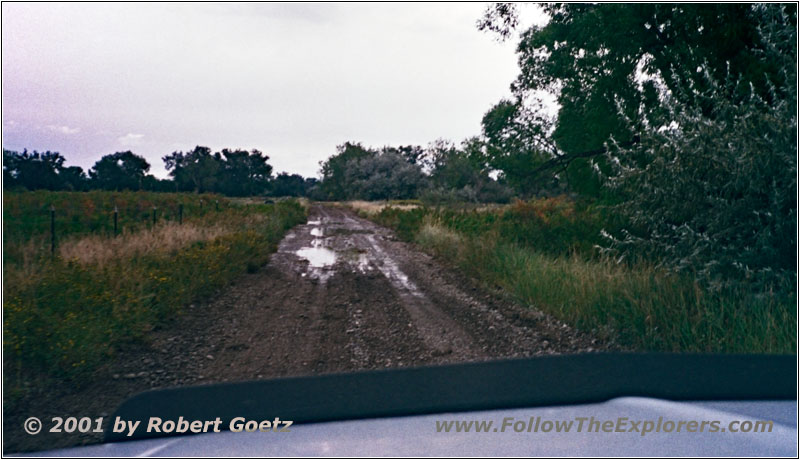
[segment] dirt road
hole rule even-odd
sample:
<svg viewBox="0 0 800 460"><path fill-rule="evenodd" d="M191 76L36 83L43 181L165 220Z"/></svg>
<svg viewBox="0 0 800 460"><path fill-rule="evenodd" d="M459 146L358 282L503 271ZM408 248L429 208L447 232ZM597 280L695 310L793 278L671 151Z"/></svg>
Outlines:
<svg viewBox="0 0 800 460"><path fill-rule="evenodd" d="M193 318L187 318L186 327L195 342L188 353L173 353L172 346L187 347L187 334L160 337L154 346L174 361L164 368L195 368L194 374L185 376L190 381L236 380L466 361L543 354L591 351L599 347L593 340L544 315L497 299L410 245L397 240L391 232L343 208L313 206L307 223L289 232L268 265L257 274L248 275L207 305L195 305ZM187 363L185 356L195 357Z"/></svg>
<svg viewBox="0 0 800 460"><path fill-rule="evenodd" d="M99 441L98 436L60 436L43 433L34 438L21 432L22 422L31 414L48 421L50 416L108 416L126 398L146 389L194 384L372 369L599 350L605 346L542 313L505 301L408 244L397 240L392 232L341 208L313 205L308 222L289 232L267 266L256 273L245 275L209 301L190 306L173 325L154 332L149 344L133 345L97 373L93 383L79 389L66 386L43 390L5 416L6 452L57 447Z"/></svg>

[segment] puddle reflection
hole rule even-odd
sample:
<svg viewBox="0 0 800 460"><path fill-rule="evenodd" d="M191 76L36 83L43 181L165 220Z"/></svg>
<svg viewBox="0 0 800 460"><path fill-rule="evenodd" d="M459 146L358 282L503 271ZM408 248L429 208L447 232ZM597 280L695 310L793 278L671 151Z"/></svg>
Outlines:
<svg viewBox="0 0 800 460"><path fill-rule="evenodd" d="M321 268L333 265L337 261L337 256L335 252L327 248L318 246L314 247L307 247L296 251L297 256L302 258L308 260L310 267L317 268Z"/></svg>

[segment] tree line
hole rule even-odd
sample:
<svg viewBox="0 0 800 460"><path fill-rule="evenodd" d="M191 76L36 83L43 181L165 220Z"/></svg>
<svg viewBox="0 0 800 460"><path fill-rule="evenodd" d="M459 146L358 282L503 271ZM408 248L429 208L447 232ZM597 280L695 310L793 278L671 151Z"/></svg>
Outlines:
<svg viewBox="0 0 800 460"><path fill-rule="evenodd" d="M145 158L130 151L117 152L103 156L87 172L78 166L65 166L65 157L57 152L36 152L3 150L3 183L5 189L86 191L91 190L130 190L134 191L218 193L230 196L249 196L273 193L277 196L305 196L316 183L316 179L308 179L296 174L282 173L272 177L272 166L268 163L269 157L258 150L224 149L214 153L208 147L198 146L188 152L176 151L164 157L165 166L169 173L170 179L160 179L149 173L151 165Z"/></svg>
<svg viewBox="0 0 800 460"><path fill-rule="evenodd" d="M357 142L347 142L337 147L337 153L321 163L321 182L312 192L312 197L321 200L349 200L353 199L376 200L421 198L426 201L506 202L516 193L503 178L492 177L492 171L485 162L482 142L477 138L466 139L460 146L441 139L433 142L426 148L411 145L395 147L388 146L380 148L367 147Z"/></svg>
<svg viewBox="0 0 800 460"><path fill-rule="evenodd" d="M491 201L508 201L511 196L525 193L509 185L505 178L492 178L492 171L484 156L485 143L476 137L464 141L460 146L439 139L428 146L367 147L357 142L347 142L337 147L336 153L320 164L321 180L283 172L273 177L268 156L257 150L224 149L213 153L209 147L198 146L186 152L176 151L162 158L170 178L161 180L149 173L151 165L145 158L130 151L118 152L103 156L87 172L77 166L65 166L65 157L57 152L3 151L4 188L34 190L140 190L162 192L218 193L230 196L304 196L319 200L340 200L357 199L372 200L425 198L431 200L486 202Z"/></svg>

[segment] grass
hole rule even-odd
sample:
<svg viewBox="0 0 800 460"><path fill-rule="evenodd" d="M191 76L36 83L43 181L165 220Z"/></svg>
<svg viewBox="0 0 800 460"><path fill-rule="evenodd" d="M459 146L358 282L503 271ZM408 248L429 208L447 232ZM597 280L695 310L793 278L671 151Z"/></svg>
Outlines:
<svg viewBox="0 0 800 460"><path fill-rule="evenodd" d="M210 241L231 234L234 230L227 226L220 224L205 226L192 223L179 224L175 222L169 222L142 231L124 234L117 238L92 235L69 239L61 244L58 249L60 260L73 261L84 266L93 264L103 266L117 259L130 259L157 252L168 253L174 253L193 243L204 241Z"/></svg>
<svg viewBox="0 0 800 460"><path fill-rule="evenodd" d="M131 233L152 227L153 208L155 208L157 222L178 221L179 208L182 204L184 220L197 219L232 206L230 201L219 195L207 194L198 195L186 194L134 192L106 192L102 191L80 192L59 192L36 191L32 192L3 192L3 265L22 263L33 255L39 256L49 250L51 217L50 210L54 210L57 245L61 245L63 239L84 235L114 236L113 212L117 210L117 233Z"/></svg>
<svg viewBox="0 0 800 460"><path fill-rule="evenodd" d="M356 200L346 202L345 205L355 210L360 214L367 216L371 216L379 213L387 208L397 209L403 211L419 208L420 206L419 202L415 200L405 200L383 201L371 202L367 201Z"/></svg>
<svg viewBox="0 0 800 460"><path fill-rule="evenodd" d="M32 374L54 378L79 379L113 356L121 344L144 339L148 332L167 323L181 313L184 306L211 294L245 271L253 271L265 263L286 231L306 218L305 208L295 201L285 201L272 205L236 205L215 197L204 197L219 202L219 211L207 201L201 210L197 195L184 194L36 192L30 196L24 194L5 194L4 233L12 236L5 241L4 256L3 345L7 378L17 379L12 385ZM103 231L98 213L106 220L109 203L126 203L122 210L146 209L154 203L161 209L172 209L182 202L185 206L183 225L164 219L154 226L135 217L125 219L124 234L116 237ZM57 203L71 225L65 225L56 256L51 258L47 245L41 245L42 231L32 231L28 239L22 238L24 229L41 229L41 208L51 202ZM82 216L73 221L70 216Z"/></svg>
<svg viewBox="0 0 800 460"><path fill-rule="evenodd" d="M447 209L384 210L372 216L374 220L396 229L400 237L414 241L425 249L455 263L465 271L491 285L500 287L523 303L547 312L568 323L633 350L687 352L794 353L796 348L796 290L792 287L779 292L753 292L745 286L721 292L705 292L692 279L659 270L653 263L638 262L634 265L619 264L600 255L594 247L599 241L599 231L603 226L616 225L612 217L604 216L602 208L568 201L561 198L522 202L497 210L464 212Z"/></svg>

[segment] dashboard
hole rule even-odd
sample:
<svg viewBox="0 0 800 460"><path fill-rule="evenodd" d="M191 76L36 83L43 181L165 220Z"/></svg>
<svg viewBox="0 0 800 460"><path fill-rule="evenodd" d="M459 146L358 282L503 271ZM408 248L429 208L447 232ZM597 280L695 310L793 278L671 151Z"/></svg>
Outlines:
<svg viewBox="0 0 800 460"><path fill-rule="evenodd" d="M114 413L103 444L27 454L46 456L794 456L798 456L796 356L610 353L557 356L266 380L149 391L128 400Z"/></svg>

